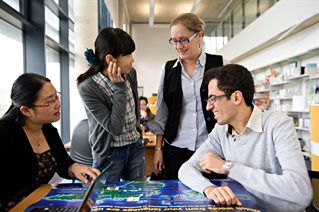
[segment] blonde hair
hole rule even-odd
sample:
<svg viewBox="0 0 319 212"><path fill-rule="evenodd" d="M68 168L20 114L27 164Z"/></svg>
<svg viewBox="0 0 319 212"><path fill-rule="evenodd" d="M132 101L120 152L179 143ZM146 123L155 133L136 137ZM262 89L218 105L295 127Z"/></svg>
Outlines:
<svg viewBox="0 0 319 212"><path fill-rule="evenodd" d="M182 13L173 20L170 25L170 28L172 28L172 26L179 24L181 24L191 31L198 32L202 31L204 33L205 22L199 17L195 14L191 13Z"/></svg>

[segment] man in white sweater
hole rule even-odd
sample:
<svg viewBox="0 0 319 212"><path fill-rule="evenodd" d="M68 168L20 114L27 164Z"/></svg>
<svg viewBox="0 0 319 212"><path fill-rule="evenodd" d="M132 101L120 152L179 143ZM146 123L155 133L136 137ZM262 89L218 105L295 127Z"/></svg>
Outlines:
<svg viewBox="0 0 319 212"><path fill-rule="evenodd" d="M205 79L208 83L208 97L206 109L214 113L217 124L206 140L189 160L183 164L179 171L179 179L187 186L205 195L220 205L243 205L229 187L217 187L202 175L202 172L224 174L243 185L267 211L273 212L280 211L303 211L309 204L312 198L312 189L305 163L292 119L283 113L266 111L253 105L254 87L253 76L244 66L230 64L225 66L212 69L205 74Z"/></svg>

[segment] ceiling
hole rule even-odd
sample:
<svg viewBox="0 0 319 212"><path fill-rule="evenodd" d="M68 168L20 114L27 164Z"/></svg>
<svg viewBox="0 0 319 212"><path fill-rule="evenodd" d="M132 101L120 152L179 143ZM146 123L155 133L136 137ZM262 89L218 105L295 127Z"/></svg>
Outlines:
<svg viewBox="0 0 319 212"><path fill-rule="evenodd" d="M188 12L192 12L198 15L205 21L207 27L206 27L205 31L212 31L217 25L224 17L224 16L229 15L229 11L234 7L239 4L241 0L124 0L124 7L126 8L126 12L132 24L143 23L147 23L151 26L154 26L158 24L167 24L177 16L181 13Z"/></svg>

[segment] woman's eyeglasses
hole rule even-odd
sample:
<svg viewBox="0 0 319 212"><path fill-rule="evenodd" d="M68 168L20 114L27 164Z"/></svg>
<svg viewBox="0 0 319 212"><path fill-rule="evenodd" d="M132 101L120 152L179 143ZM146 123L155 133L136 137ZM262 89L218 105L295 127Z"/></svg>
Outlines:
<svg viewBox="0 0 319 212"><path fill-rule="evenodd" d="M192 41L197 35L199 33L196 33L191 36L187 38L182 38L178 39L172 38L169 39L169 43L172 45L177 45L179 43L183 45L188 43Z"/></svg>
<svg viewBox="0 0 319 212"><path fill-rule="evenodd" d="M57 102L56 101L61 99L61 94L62 96L61 92L56 92L56 94L54 96L47 98L44 104L36 104L31 106L34 107L48 107L53 105Z"/></svg>

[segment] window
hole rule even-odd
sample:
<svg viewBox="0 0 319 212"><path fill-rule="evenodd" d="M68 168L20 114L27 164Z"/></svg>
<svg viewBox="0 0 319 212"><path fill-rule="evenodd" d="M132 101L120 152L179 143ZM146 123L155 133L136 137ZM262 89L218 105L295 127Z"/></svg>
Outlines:
<svg viewBox="0 0 319 212"><path fill-rule="evenodd" d="M74 21L74 0L69 0L68 3L68 15L71 20Z"/></svg>
<svg viewBox="0 0 319 212"><path fill-rule="evenodd" d="M234 9L233 14L233 32L234 32L233 36L234 36L239 33L239 32L243 30L243 15L242 4L240 4Z"/></svg>
<svg viewBox="0 0 319 212"><path fill-rule="evenodd" d="M267 10L274 4L276 3L276 0L262 0L264 1L259 1L259 11L260 15L262 14Z"/></svg>
<svg viewBox="0 0 319 212"><path fill-rule="evenodd" d="M69 18L73 21L69 21L69 33L68 31L69 36L68 41L69 39L69 51L73 53L75 52L75 47L74 30L74 22L73 24L74 18L74 0L69 0L68 3L68 14Z"/></svg>
<svg viewBox="0 0 319 212"><path fill-rule="evenodd" d="M212 54L220 49L225 45L234 37L246 27L255 20L263 13L275 4L279 0L240 0L235 2L230 10L229 14L225 14L225 16L221 19L219 24L214 28L211 37L205 38L205 46Z"/></svg>
<svg viewBox="0 0 319 212"><path fill-rule="evenodd" d="M63 96L63 92L61 90L61 79L60 81L61 76L60 69L60 65L59 52L49 47L46 47L46 77L48 77L51 81L52 85L53 84L57 91L61 91ZM58 130L61 136L61 122L59 121L52 124L58 129Z"/></svg>
<svg viewBox="0 0 319 212"><path fill-rule="evenodd" d="M70 94L70 104L70 134L71 136L75 127L85 116L86 115L82 113L84 112L82 101L77 89L77 84L76 80L79 74L80 73L75 70L75 60L73 56L70 56L69 65L69 72L70 80L69 84ZM83 114L84 115L84 116L79 115L79 114Z"/></svg>
<svg viewBox="0 0 319 212"><path fill-rule="evenodd" d="M203 47L205 47L204 51L208 53L212 54L216 53L216 41L214 36L213 38L213 34L212 36L208 37L210 36L204 36L204 40L205 46Z"/></svg>
<svg viewBox="0 0 319 212"><path fill-rule="evenodd" d="M222 23L220 23L217 28L216 44L216 47L217 51L223 47L224 43L223 31L222 27Z"/></svg>
<svg viewBox="0 0 319 212"><path fill-rule="evenodd" d="M70 141L69 125L70 118L68 101L69 95L69 81L64 79L68 78L70 57L74 57L74 0L42 0L34 0L31 5L24 0L0 0L6 3L0 4L0 10L5 9L6 15L0 15L0 41L1 51L0 55L1 69L4 76L0 80L0 116L2 116L9 107L11 103L10 98L11 88L14 80L20 75L25 72L33 72L41 75L45 75L51 79L52 83L58 91L66 94L64 100L61 110L63 114L60 122L54 124L58 129L64 143ZM32 13L38 16L26 16L23 14L30 14ZM16 10L8 9L5 4L7 4ZM37 30L25 30L29 28L37 28ZM74 58L72 67L74 71ZM37 22L37 27L33 24ZM7 23L15 24L13 26ZM21 14L17 15L16 11ZM26 7L22 6L28 4Z"/></svg>
<svg viewBox="0 0 319 212"><path fill-rule="evenodd" d="M73 30L69 29L69 51L73 53L75 52L75 45L74 32Z"/></svg>
<svg viewBox="0 0 319 212"><path fill-rule="evenodd" d="M59 34L59 19L46 5L45 7L45 22L46 20L45 31L46 35L48 36L58 43L59 43L60 39Z"/></svg>
<svg viewBox="0 0 319 212"><path fill-rule="evenodd" d="M224 38L224 42L223 42L225 46L228 42L228 39L229 41L232 37L231 21L231 16L227 16L229 17L225 19L223 23L223 27L224 31L223 29L224 33L223 34Z"/></svg>
<svg viewBox="0 0 319 212"><path fill-rule="evenodd" d="M257 0L246 0L245 3L245 27L246 27L251 23L257 18Z"/></svg>
<svg viewBox="0 0 319 212"><path fill-rule="evenodd" d="M18 11L20 11L20 9L19 0L3 0L3 1L13 8Z"/></svg>
<svg viewBox="0 0 319 212"><path fill-rule="evenodd" d="M1 68L3 75L0 79L0 117L5 113L11 104L10 96L12 84L17 77L23 73L23 50L22 35L22 31L4 21L0 18L0 47L1 45L0 58Z"/></svg>

